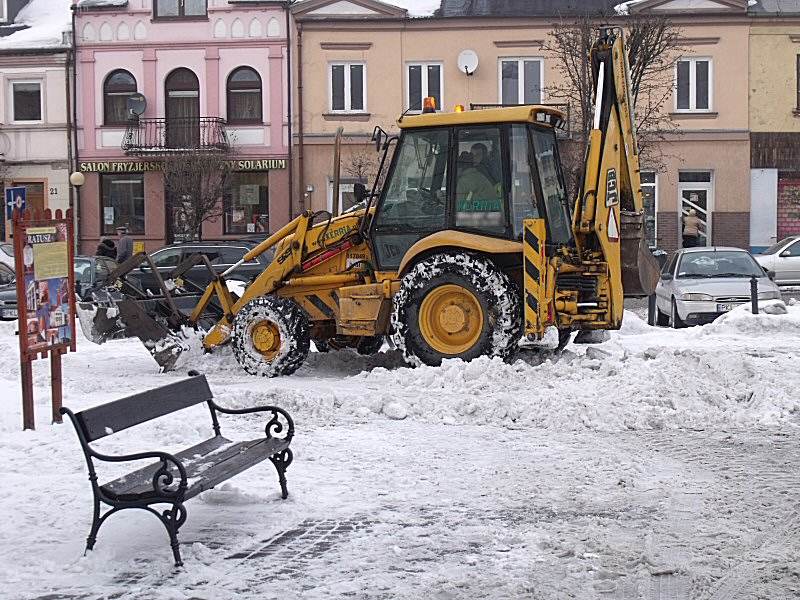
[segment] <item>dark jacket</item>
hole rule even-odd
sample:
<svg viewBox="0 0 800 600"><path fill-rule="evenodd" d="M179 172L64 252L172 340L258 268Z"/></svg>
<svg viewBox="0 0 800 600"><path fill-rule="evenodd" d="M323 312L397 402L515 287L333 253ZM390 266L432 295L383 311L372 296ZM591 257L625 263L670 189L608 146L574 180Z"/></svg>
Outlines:
<svg viewBox="0 0 800 600"><path fill-rule="evenodd" d="M95 255L100 256L111 258L116 260L117 254L117 250L114 241L109 239L103 239L98 245Z"/></svg>
<svg viewBox="0 0 800 600"><path fill-rule="evenodd" d="M122 263L126 260L132 256L133 250L133 239L126 235L122 235L119 239L117 243L117 254L116 258L117 262Z"/></svg>

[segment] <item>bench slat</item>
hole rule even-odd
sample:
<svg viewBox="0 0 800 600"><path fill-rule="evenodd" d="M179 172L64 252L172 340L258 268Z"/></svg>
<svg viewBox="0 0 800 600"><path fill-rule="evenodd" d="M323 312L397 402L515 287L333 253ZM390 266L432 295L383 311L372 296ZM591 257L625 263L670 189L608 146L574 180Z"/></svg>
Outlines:
<svg viewBox="0 0 800 600"><path fill-rule="evenodd" d="M217 436L181 452L175 456L185 466L189 486L184 496L185 501L242 472L288 446L285 440L275 438L269 439L263 438L242 442L232 442L221 436ZM161 466L161 462L156 462L101 486L103 491L118 500L134 499L150 495L154 492L152 482L153 475ZM180 480L175 468L170 469L176 480L168 489L175 490Z"/></svg>
<svg viewBox="0 0 800 600"><path fill-rule="evenodd" d="M88 443L97 440L108 435L194 405L211 400L213 396L204 375L194 377L130 396L79 412L75 415L83 429Z"/></svg>

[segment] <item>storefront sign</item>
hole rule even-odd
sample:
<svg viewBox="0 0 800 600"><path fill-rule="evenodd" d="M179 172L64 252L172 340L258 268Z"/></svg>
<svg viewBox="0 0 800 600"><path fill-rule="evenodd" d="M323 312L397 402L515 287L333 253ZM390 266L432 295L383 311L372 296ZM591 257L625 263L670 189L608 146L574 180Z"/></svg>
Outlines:
<svg viewBox="0 0 800 600"><path fill-rule="evenodd" d="M163 163L156 161L135 161L125 162L104 161L100 162L83 162L79 163L80 172L103 173L134 173L156 171L163 171ZM287 165L286 159L239 159L226 162L233 171L262 171L286 169Z"/></svg>

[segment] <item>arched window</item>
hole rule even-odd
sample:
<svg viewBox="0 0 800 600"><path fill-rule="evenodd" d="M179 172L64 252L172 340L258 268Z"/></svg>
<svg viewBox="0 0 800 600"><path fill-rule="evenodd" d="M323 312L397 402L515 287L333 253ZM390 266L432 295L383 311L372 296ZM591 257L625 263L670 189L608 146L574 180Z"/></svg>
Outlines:
<svg viewBox="0 0 800 600"><path fill-rule="evenodd" d="M234 70L227 79L227 114L229 123L262 123L262 87L261 78L255 70L249 67L241 67Z"/></svg>
<svg viewBox="0 0 800 600"><path fill-rule="evenodd" d="M129 97L137 92L137 84L133 75L127 71L119 69L111 72L107 77L104 83L103 93L104 101L104 125L121 126L126 125L129 117L127 105L127 101Z"/></svg>
<svg viewBox="0 0 800 600"><path fill-rule="evenodd" d="M167 143L170 148L196 148L200 139L200 106L199 81L195 73L186 68L177 68L168 75L165 81L166 112L167 128Z"/></svg>

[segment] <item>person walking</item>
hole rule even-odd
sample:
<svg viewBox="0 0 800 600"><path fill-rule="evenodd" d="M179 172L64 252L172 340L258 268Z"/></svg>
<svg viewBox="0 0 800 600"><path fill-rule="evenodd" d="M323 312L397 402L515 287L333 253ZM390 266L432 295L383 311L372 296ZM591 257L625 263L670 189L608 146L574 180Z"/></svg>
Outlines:
<svg viewBox="0 0 800 600"><path fill-rule="evenodd" d="M118 263L123 263L132 256L133 250L133 240L127 234L127 226L117 226L116 231L118 236L117 245L117 254L116 259Z"/></svg>
<svg viewBox="0 0 800 600"><path fill-rule="evenodd" d="M690 248L699 246L699 240L701 232L702 221L697 215L696 210L692 208L684 218L683 231L683 248Z"/></svg>

